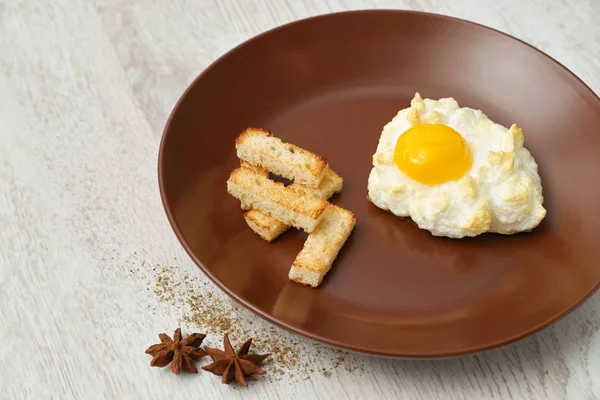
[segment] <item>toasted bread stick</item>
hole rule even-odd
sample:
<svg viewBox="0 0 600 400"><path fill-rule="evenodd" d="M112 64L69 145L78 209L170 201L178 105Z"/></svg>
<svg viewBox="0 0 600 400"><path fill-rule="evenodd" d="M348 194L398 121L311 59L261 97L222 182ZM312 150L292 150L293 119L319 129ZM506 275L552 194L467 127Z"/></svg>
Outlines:
<svg viewBox="0 0 600 400"><path fill-rule="evenodd" d="M256 165L276 174L308 187L317 188L324 176L328 166L327 161L323 158L311 152L294 145L286 143L275 137L268 131L256 128L248 128L238 136L235 142L238 158L251 164Z"/></svg>
<svg viewBox="0 0 600 400"><path fill-rule="evenodd" d="M249 227L262 238L268 242L272 241L288 230L290 226L278 220L269 214L256 209L252 209L244 213L244 217Z"/></svg>
<svg viewBox="0 0 600 400"><path fill-rule="evenodd" d="M329 203L325 200L309 196L303 191L295 189L291 186L286 187L281 183L273 181L252 169L241 167L232 172L227 183L228 192L244 204L269 214L278 220L288 225L304 230L309 233L315 229L321 220L323 214Z"/></svg>
<svg viewBox="0 0 600 400"><path fill-rule="evenodd" d="M288 230L290 226L280 221L268 214L256 209L252 209L244 214L244 218L251 229L266 241L271 242ZM308 195L327 200L335 194L341 191L343 183L343 179L336 173L332 170L328 168L322 181L317 189L310 188L294 183L290 186L297 189L304 190ZM242 205L244 210L249 210ZM244 166L249 164L244 162Z"/></svg>
<svg viewBox="0 0 600 400"><path fill-rule="evenodd" d="M324 214L322 221L314 231L310 233L305 243L303 248L297 256L293 264L289 273L289 279L296 282L314 287L319 286L323 278L329 271L335 259L355 226L356 219L353 213L340 207L330 204Z"/></svg>

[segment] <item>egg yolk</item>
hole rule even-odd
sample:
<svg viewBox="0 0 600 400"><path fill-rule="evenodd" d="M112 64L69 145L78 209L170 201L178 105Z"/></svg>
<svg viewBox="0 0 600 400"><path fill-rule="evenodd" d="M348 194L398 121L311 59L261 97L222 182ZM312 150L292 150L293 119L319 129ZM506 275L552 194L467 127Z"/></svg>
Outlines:
<svg viewBox="0 0 600 400"><path fill-rule="evenodd" d="M399 169L412 179L421 183L431 185L436 185L459 179L471 168L472 162L471 150L466 142L460 134L448 126L441 124L425 124L414 126L404 132L399 138L395 147L394 160Z"/></svg>

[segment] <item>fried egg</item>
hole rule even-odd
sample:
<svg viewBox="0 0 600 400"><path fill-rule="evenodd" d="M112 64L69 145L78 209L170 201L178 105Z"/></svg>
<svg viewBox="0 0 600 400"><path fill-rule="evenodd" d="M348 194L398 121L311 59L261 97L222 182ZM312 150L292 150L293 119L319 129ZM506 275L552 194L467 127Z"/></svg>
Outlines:
<svg viewBox="0 0 600 400"><path fill-rule="evenodd" d="M481 111L460 106L452 97L438 100L422 99L418 92L411 102L411 107L401 110L383 129L373 160L373 168L368 178L368 199L378 207L401 217L411 217L421 229L429 230L433 235L460 238L490 232L509 234L533 230L547 214L543 204L542 187L537 164L524 145L523 131L514 124L509 129L492 121Z"/></svg>

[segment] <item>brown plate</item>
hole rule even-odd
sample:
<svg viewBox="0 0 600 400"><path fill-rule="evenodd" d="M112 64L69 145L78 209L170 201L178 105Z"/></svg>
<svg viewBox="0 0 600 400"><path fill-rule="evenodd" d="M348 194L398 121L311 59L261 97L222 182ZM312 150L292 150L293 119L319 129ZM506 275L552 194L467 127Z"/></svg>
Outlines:
<svg viewBox="0 0 600 400"><path fill-rule="evenodd" d="M448 356L483 350L521 338L551 324L581 303L599 287L600 187L596 179L600 169L600 101L584 83L551 58L519 40L477 24L438 15L399 11L361 11L316 17L286 25L249 40L219 59L194 81L177 104L165 128L159 156L159 181L164 207L176 235L194 261L226 293L262 317L285 328L323 342L348 349L385 356L420 357ZM534 233L509 236L487 234L473 239L453 240L434 237L411 222L381 210L367 201L367 179L382 127L408 103L416 91L429 98L455 97L461 105L483 110L493 120L506 126L516 122L524 129L526 145L539 163L548 215ZM238 201L226 194L226 179L237 163L233 139L248 125L270 129L280 138L323 155L345 180L343 193L331 201L353 211L357 217L356 229L320 288L313 289L289 282L286 276L307 235L292 230L270 245L263 241L245 225Z"/></svg>

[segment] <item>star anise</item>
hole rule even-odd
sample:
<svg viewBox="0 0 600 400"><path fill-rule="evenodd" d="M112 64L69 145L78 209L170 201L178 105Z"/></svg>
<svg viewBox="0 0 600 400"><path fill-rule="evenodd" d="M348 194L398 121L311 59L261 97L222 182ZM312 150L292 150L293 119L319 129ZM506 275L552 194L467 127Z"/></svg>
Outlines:
<svg viewBox="0 0 600 400"><path fill-rule="evenodd" d="M258 365L270 354L257 355L259 354L248 354L252 339L247 340L242 346L239 351L235 353L227 335L224 335L224 351L215 348L205 347L205 351L212 359L214 362L201 368L214 374L222 376L222 383L229 384L234 380L244 386L248 386L245 377L256 375L261 375L265 373Z"/></svg>
<svg viewBox="0 0 600 400"><path fill-rule="evenodd" d="M158 335L162 343L150 346L145 352L153 356L150 365L158 367L164 367L171 363L171 369L174 374L179 375L182 368L187 372L194 373L198 372L192 361L200 358L208 354L199 347L206 335L198 333L194 333L182 340L181 328L177 328L174 333L173 340L166 334L162 333Z"/></svg>

